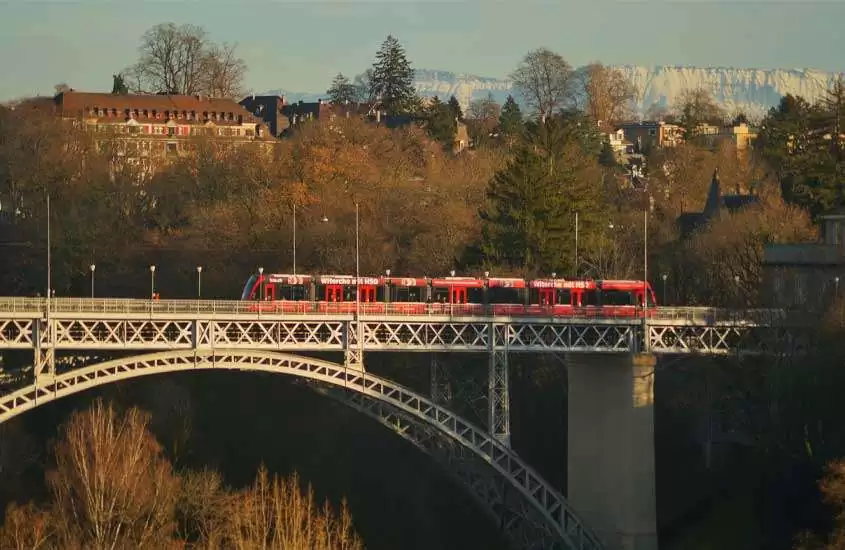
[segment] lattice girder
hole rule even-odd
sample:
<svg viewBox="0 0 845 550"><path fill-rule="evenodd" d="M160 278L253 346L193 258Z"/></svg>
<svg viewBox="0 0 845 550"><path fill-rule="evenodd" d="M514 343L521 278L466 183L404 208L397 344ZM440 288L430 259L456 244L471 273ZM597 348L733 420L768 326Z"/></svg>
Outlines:
<svg viewBox="0 0 845 550"><path fill-rule="evenodd" d="M502 480L488 464L477 460L476 456L450 438L444 438L441 433L401 411L361 394L317 387L317 391L338 400L375 419L434 458L438 462L461 483L466 486L479 504L497 523L515 548L522 550L554 550L567 548L564 541L551 530L548 524L518 491L508 491Z"/></svg>
<svg viewBox="0 0 845 550"><path fill-rule="evenodd" d="M271 352L217 349L161 352L142 356L123 358L58 374L4 396L0 397L0 423L40 404L103 384L150 374L178 371L216 368L259 371L288 374L345 388L386 403L436 428L476 454L479 459L489 464L527 498L558 535L574 548L601 548L599 540L575 515L562 496L550 486L517 456L481 429L421 396L388 380L326 361Z"/></svg>
<svg viewBox="0 0 845 550"><path fill-rule="evenodd" d="M0 319L0 348L15 349L28 349L34 347L33 331L34 333L34 326L37 320L33 319Z"/></svg>

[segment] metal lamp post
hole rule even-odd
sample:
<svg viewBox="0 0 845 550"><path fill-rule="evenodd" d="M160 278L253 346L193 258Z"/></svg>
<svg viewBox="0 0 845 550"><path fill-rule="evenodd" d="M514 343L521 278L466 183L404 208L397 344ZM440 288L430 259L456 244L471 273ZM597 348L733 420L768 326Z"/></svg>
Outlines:
<svg viewBox="0 0 845 550"><path fill-rule="evenodd" d="M198 266L196 267L197 277L197 298L200 299L201 297L201 277L203 268L202 266Z"/></svg>
<svg viewBox="0 0 845 550"><path fill-rule="evenodd" d="M260 295L260 299L263 301L265 298L264 294L263 275L264 270L263 266L258 268L259 275ZM259 307L259 311L260 313L260 309Z"/></svg>
<svg viewBox="0 0 845 550"><path fill-rule="evenodd" d="M91 293L91 298L94 298L95 294L95 273L96 265L92 263L89 267L90 269L90 273L91 281L90 279Z"/></svg>
<svg viewBox="0 0 845 550"><path fill-rule="evenodd" d="M155 298L155 276L156 266L154 265L150 265L149 270L150 270L151 278L151 300Z"/></svg>
<svg viewBox="0 0 845 550"><path fill-rule="evenodd" d="M661 276L663 283L663 297L662 295L663 301L662 299L664 307L666 304L666 287L668 275L665 273Z"/></svg>

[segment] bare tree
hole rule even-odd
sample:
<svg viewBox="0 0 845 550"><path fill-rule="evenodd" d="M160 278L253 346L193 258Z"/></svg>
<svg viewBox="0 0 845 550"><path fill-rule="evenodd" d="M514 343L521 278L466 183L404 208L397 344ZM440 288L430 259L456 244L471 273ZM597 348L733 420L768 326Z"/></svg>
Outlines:
<svg viewBox="0 0 845 550"><path fill-rule="evenodd" d="M684 90L675 103L674 107L680 123L685 128L685 138L689 139L697 135L699 126L705 123L718 124L724 121L725 115L724 111L715 101L709 92L701 88Z"/></svg>
<svg viewBox="0 0 845 550"><path fill-rule="evenodd" d="M50 513L36 508L31 502L23 506L12 504L6 510L4 525L0 529L0 548L7 550L36 550L40 548L50 548L49 542L52 534Z"/></svg>
<svg viewBox="0 0 845 550"><path fill-rule="evenodd" d="M242 83L246 68L245 63L235 55L235 45L217 45L210 41L205 30L197 26L165 23L154 26L143 35L139 49L140 57L136 63L126 71L127 81L133 91L146 93L193 94L204 94L220 97L236 97L242 90Z"/></svg>
<svg viewBox="0 0 845 550"><path fill-rule="evenodd" d="M576 91L578 102L586 113L595 121L604 126L610 125L623 119L630 114L633 101L636 95L635 88L629 79L619 70L605 66L597 61L578 71L578 85Z"/></svg>
<svg viewBox="0 0 845 550"><path fill-rule="evenodd" d="M499 124L499 119L501 112L501 107L493 98L490 93L486 98L471 101L467 111L466 121L470 135L476 145L488 138L496 129Z"/></svg>
<svg viewBox="0 0 845 550"><path fill-rule="evenodd" d="M226 44L210 46L205 58L205 76L204 83L205 93L211 96L216 97L237 99L243 95L243 81L246 71L246 63L235 54L236 45Z"/></svg>
<svg viewBox="0 0 845 550"><path fill-rule="evenodd" d="M170 539L173 528L173 518L179 483L160 447L147 429L148 416L134 408L121 415L113 407L98 400L88 411L75 413L63 429L55 450L56 470L47 475L54 498L54 515L57 531L57 541L60 547L73 547L77 545L96 548L145 547L164 547Z"/></svg>
<svg viewBox="0 0 845 550"><path fill-rule="evenodd" d="M345 501L342 503L340 516L336 518L327 501L320 508L316 504L311 486L304 492L300 489L299 478L295 473L287 478L269 477L267 470L262 465L253 485L232 500L228 516L230 524L225 531L229 539L224 546L239 549L265 548L272 549L347 550L363 550L363 543L354 531Z"/></svg>
<svg viewBox="0 0 845 550"><path fill-rule="evenodd" d="M542 119L546 118L565 105L567 101L571 99L574 85L573 68L561 55L544 48L531 51L527 54L510 76L515 88L519 91L528 106L535 110Z"/></svg>

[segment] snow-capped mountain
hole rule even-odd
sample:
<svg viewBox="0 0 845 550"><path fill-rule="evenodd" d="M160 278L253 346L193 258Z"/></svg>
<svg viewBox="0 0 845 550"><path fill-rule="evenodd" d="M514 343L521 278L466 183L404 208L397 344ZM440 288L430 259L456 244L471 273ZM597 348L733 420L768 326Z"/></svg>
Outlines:
<svg viewBox="0 0 845 550"><path fill-rule="evenodd" d="M766 69L706 68L675 66L656 66L650 67L623 65L614 67L622 72L634 85L637 91L636 108L642 115L653 103L671 108L682 92L688 89L705 88L730 113L743 112L751 118L761 117L786 94L799 95L812 102L820 99L841 73L824 72L811 69ZM510 93L518 100L522 100L507 79L428 69L416 69L415 84L418 93L423 96L438 96L444 100L453 94L465 109L472 100L484 98L489 95L502 104ZM283 95L289 102L312 101L326 97L326 93L292 93L274 89L264 94Z"/></svg>

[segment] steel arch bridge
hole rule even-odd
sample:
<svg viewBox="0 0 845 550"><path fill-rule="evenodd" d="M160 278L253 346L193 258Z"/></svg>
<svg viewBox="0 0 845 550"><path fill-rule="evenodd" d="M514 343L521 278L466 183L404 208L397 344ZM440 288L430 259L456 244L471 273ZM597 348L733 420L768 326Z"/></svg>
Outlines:
<svg viewBox="0 0 845 550"><path fill-rule="evenodd" d="M264 351L240 350L179 350L121 358L50 375L43 375L37 384L25 387L0 398L0 423L36 407L69 395L106 384L152 374L217 369L230 369L292 375L347 391L335 397L372 416L436 458L445 458L453 463L475 458L490 466L515 489L530 507L517 511L497 509L493 511L500 519L508 535L523 548L576 548L585 550L602 548L600 541L575 515L564 498L513 452L483 430L424 397L395 383L360 370L318 359ZM459 475L486 506L504 505L505 496L491 494L499 489L474 468L465 469ZM450 442L471 451L473 457L461 456ZM344 395L355 391L357 396Z"/></svg>
<svg viewBox="0 0 845 550"><path fill-rule="evenodd" d="M382 310L350 313L269 313L252 310L252 303L236 301L0 298L0 350L28 350L33 353L33 380L19 390L0 397L0 422L47 401L102 384L152 373L221 368L286 373L335 389L328 393L383 422L458 473L488 507L494 501L501 503L495 511L506 531L520 548L602 548L602 541L580 521L560 493L543 480L510 449L510 426L508 356L512 353L554 353L603 354L616 357L647 352L653 354L710 355L780 353L786 343L794 350L798 326L778 310L722 310L710 308L653 308L646 317L598 317L585 311L570 317L515 317L456 312L412 316L381 304ZM481 352L487 354L487 432L445 409L441 366L431 361L431 400L364 370L363 352ZM62 367L58 355L93 353L145 354L86 366ZM287 354L307 352L342 352L342 364ZM493 483L478 471L494 472L499 480Z"/></svg>

